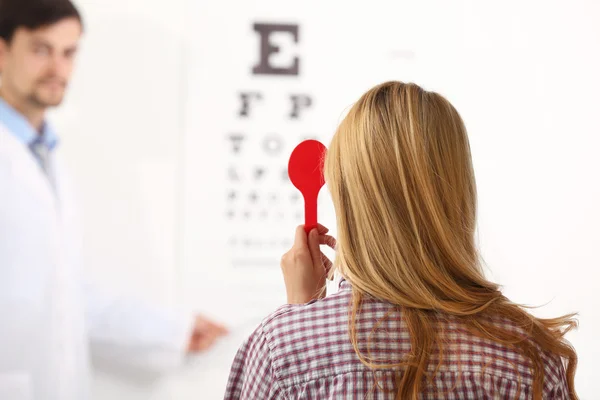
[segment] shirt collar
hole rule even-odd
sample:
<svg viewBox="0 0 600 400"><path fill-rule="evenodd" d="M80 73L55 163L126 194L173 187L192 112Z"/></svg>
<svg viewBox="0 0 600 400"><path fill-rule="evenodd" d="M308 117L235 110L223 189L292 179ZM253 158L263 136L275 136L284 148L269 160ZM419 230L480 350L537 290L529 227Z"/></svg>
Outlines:
<svg viewBox="0 0 600 400"><path fill-rule="evenodd" d="M44 121L40 135L24 116L12 107L4 100L0 97L0 122L19 140L24 144L28 146L38 143L43 143L49 150L53 150L57 145L59 141L57 134L47 122Z"/></svg>
<svg viewBox="0 0 600 400"><path fill-rule="evenodd" d="M339 283L338 289L346 289L351 288L351 284L343 277L342 277Z"/></svg>

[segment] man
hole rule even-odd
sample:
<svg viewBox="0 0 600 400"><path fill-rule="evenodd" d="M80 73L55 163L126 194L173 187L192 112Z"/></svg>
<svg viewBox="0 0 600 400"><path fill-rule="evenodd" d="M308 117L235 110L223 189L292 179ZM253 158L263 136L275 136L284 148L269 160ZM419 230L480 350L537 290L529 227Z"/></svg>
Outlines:
<svg viewBox="0 0 600 400"><path fill-rule="evenodd" d="M162 370L180 360L185 353L201 351L211 346L216 338L226 333L224 328L200 316L181 321L175 316L127 299L105 297L89 284L84 287L79 255L80 249L75 206L71 198L68 181L56 153L59 146L57 136L45 120L45 111L61 103L70 78L83 26L81 16L70 0L0 0L0 362L0 400L81 400L87 398L88 362L88 342L93 350L92 354Z"/></svg>

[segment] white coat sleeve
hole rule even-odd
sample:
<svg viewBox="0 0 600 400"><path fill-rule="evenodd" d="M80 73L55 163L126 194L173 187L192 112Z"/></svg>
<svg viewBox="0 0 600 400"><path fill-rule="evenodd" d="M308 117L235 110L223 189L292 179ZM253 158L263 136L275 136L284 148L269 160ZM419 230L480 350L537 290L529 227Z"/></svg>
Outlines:
<svg viewBox="0 0 600 400"><path fill-rule="evenodd" d="M86 317L92 358L104 363L116 363L122 366L155 374L169 372L183 364L187 347L193 328L194 319L192 315L179 315L169 310L159 308L126 296L109 294L89 282L85 282Z"/></svg>

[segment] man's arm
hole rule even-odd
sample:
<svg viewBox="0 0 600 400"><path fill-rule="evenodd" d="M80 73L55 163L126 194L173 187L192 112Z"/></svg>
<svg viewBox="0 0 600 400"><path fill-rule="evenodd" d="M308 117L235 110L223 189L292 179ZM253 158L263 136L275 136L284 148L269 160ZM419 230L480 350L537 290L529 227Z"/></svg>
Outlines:
<svg viewBox="0 0 600 400"><path fill-rule="evenodd" d="M181 365L188 348L194 329L194 319L192 315L179 315L168 310L152 306L126 296L110 295L87 282L85 288L86 316L92 356L103 362L116 363L122 366L131 367L153 373L164 373Z"/></svg>

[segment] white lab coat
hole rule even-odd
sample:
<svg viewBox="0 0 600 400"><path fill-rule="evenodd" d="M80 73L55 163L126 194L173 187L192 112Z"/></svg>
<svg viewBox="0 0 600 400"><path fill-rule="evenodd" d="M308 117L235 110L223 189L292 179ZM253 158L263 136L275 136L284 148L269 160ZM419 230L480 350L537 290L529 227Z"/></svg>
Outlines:
<svg viewBox="0 0 600 400"><path fill-rule="evenodd" d="M106 359L160 371L176 366L182 361L185 345L190 335L192 318L180 318L122 297L107 297L85 282L82 273L80 236L76 207L66 174L59 160L54 157L55 191L28 147L15 137L0 122L0 400L83 400L88 398L89 354L97 355Z"/></svg>

